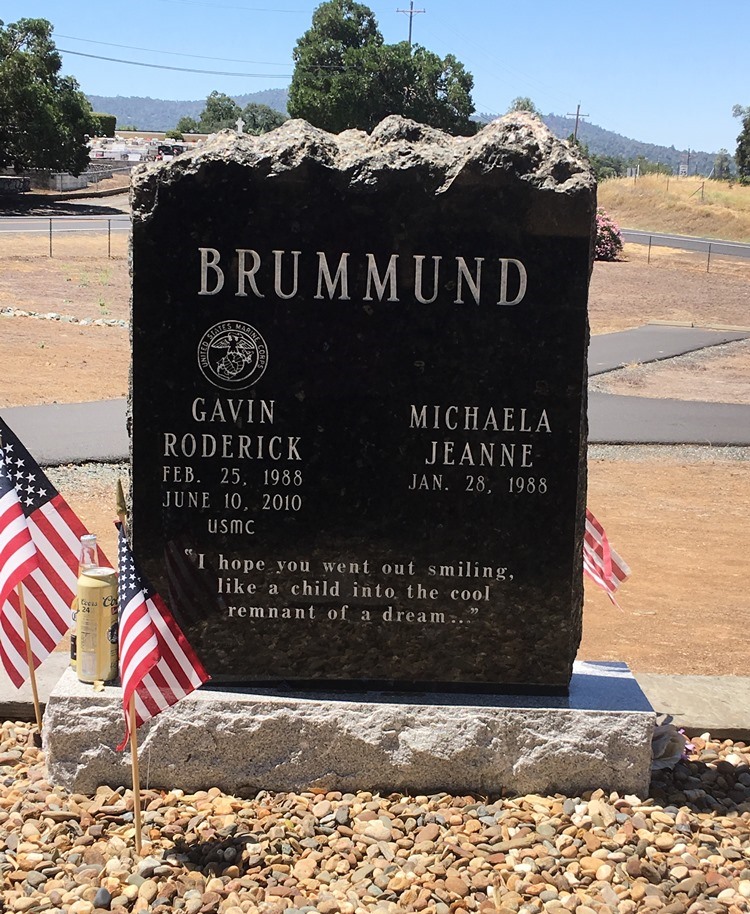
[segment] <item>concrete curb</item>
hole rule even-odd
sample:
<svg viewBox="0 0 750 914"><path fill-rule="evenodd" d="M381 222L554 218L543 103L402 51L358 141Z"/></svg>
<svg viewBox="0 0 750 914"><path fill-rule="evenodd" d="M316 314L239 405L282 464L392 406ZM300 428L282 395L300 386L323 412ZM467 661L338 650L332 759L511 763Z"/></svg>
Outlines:
<svg viewBox="0 0 750 914"><path fill-rule="evenodd" d="M70 200L74 200L94 198L102 198L129 193L129 184L121 187L101 190L93 190L86 188L77 191L65 192L49 196L47 199L56 202L64 202Z"/></svg>

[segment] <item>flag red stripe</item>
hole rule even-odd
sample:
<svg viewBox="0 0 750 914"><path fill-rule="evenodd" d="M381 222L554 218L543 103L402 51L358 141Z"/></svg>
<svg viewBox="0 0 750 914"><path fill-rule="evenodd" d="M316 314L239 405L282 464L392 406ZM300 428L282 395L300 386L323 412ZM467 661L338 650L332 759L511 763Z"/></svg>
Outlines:
<svg viewBox="0 0 750 914"><path fill-rule="evenodd" d="M587 508L583 547L583 569L585 574L606 591L612 601L615 602L613 595L630 574L630 569L617 553L610 545L604 529L591 512Z"/></svg>
<svg viewBox="0 0 750 914"><path fill-rule="evenodd" d="M15 489L9 483L3 482L4 493L0 499L0 557L0 610L5 602L7 595L39 564L36 552L26 520Z"/></svg>
<svg viewBox="0 0 750 914"><path fill-rule="evenodd" d="M129 707L132 696L135 709L135 722L138 727L178 701L203 683L208 677L205 670L160 596L149 593L141 581L123 534L120 529L119 561L122 601L120 627L120 668L123 687L123 710L125 718L125 738L118 748L123 750L129 739Z"/></svg>

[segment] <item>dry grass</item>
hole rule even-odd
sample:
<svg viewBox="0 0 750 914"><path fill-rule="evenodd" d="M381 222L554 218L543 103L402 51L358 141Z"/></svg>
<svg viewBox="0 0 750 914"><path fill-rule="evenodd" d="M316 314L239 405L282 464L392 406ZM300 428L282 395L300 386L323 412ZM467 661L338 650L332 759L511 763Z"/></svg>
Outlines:
<svg viewBox="0 0 750 914"><path fill-rule="evenodd" d="M750 404L750 339L710 348L683 356L649 364L631 364L620 370L597 376L591 380L589 389L614 394L654 398L667 398L722 403Z"/></svg>
<svg viewBox="0 0 750 914"><path fill-rule="evenodd" d="M106 228L102 231L65 231L65 220L55 220L53 224L52 247L52 260L57 261L65 259L83 264L93 261L105 263L108 259L108 240ZM2 272L13 269L12 263L30 262L39 265L41 259L49 259L50 240L46 230L38 233L3 233L0 237L0 260L3 264ZM127 261L128 253L128 232L113 231L110 241L111 260Z"/></svg>
<svg viewBox="0 0 750 914"><path fill-rule="evenodd" d="M107 233L62 232L53 236L53 257L49 258L49 238L44 235L30 234L26 235L4 234L0 244L0 306L40 312L54 312L82 319L112 318L127 319L129 315L129 278L127 254L128 241L126 232L113 234L111 241L111 257L107 256Z"/></svg>
<svg viewBox="0 0 750 914"><path fill-rule="evenodd" d="M709 258L707 251L696 251L677 249L652 245L650 252L647 245L625 243L621 260L639 264L648 264L653 267L666 267L676 270L731 277L744 282L750 281L750 258L717 255L712 251Z"/></svg>
<svg viewBox="0 0 750 914"><path fill-rule="evenodd" d="M606 180L599 185L598 194L599 203L621 226L638 230L681 234L750 243L750 187L692 177L688 178L662 175L646 175L637 179L621 178Z"/></svg>
<svg viewBox="0 0 750 914"><path fill-rule="evenodd" d="M114 173L111 178L104 179L100 181L91 183L88 187L72 192L76 194L93 194L98 191L119 189L128 190L130 186L130 172L126 173ZM36 195L52 197L57 199L61 197L60 191L48 188L35 188L33 192ZM69 195L68 200L74 200L77 198ZM116 166L119 163L112 163ZM101 201L106 204L106 200Z"/></svg>

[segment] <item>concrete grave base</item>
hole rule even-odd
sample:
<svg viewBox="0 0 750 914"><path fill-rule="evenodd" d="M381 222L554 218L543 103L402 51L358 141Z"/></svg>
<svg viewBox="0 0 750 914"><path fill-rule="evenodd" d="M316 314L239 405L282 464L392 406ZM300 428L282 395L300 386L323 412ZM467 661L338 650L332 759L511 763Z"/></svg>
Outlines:
<svg viewBox="0 0 750 914"><path fill-rule="evenodd" d="M645 796L649 785L654 712L625 663L576 663L569 696L393 694L289 694L271 690L205 689L193 694L139 729L139 751L142 786L197 790L216 786L229 793L249 794L259 790L300 790L314 786L347 791L361 789L418 794L437 792L495 794L507 789L521 794L561 792L572 796L597 787ZM131 785L130 754L114 751L123 734L122 691L114 686L97 693L67 670L50 696L44 720L44 739L51 781L72 791L90 793L100 784Z"/></svg>

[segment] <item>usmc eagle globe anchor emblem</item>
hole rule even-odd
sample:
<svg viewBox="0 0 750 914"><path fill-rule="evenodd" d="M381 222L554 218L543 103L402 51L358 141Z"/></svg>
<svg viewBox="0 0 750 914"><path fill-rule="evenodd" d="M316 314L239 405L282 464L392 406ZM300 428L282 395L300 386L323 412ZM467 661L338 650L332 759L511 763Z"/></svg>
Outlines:
<svg viewBox="0 0 750 914"><path fill-rule="evenodd" d="M227 320L215 324L205 332L198 345L198 361L201 371L208 381L215 386L225 390L239 390L247 388L258 381L267 367L268 355L266 342L258 331L248 323L236 320Z"/></svg>

